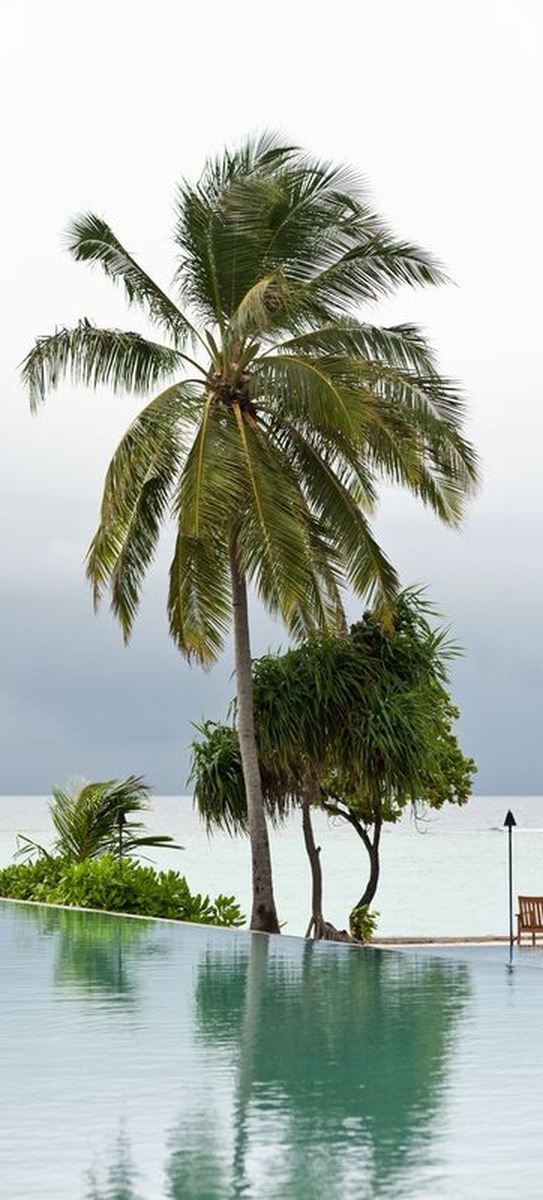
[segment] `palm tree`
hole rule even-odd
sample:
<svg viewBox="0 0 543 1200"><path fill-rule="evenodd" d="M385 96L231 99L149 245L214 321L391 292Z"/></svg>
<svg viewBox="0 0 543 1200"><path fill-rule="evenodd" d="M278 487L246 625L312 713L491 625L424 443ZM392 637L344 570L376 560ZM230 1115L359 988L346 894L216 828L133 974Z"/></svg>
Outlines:
<svg viewBox="0 0 543 1200"><path fill-rule="evenodd" d="M116 779L99 782L88 782L84 780L72 780L65 789L53 784L50 814L56 834L51 853L73 862L81 862L107 855L114 855L119 852L126 856L137 854L145 847L156 848L181 849L170 836L149 834L141 821L135 820L134 816L148 809L150 789L141 777L129 776L121 780ZM49 858L51 854L44 847L23 835L18 835L19 846L18 857L28 857L35 853Z"/></svg>
<svg viewBox="0 0 543 1200"><path fill-rule="evenodd" d="M143 578L152 559L162 523L170 515L177 528L168 599L170 632L183 655L207 665L216 659L233 622L240 736L252 850L253 929L278 930L254 729L247 596L248 583L295 637L342 621L341 584L385 605L398 586L395 571L372 535L369 522L380 478L404 484L448 524L456 524L476 477L475 454L461 434L462 403L454 384L440 376L426 339L411 325L382 328L361 321L353 312L402 286L439 283L443 274L427 253L390 235L351 172L313 159L266 133L207 163L198 184L182 183L177 194L175 299L154 283L100 216L78 216L69 230L68 246L75 260L100 266L113 282L123 284L128 304L140 306L157 328L157 341L135 332L97 328L87 320L37 340L23 366L33 408L66 377L77 383L155 397L136 417L115 452L106 476L99 526L88 553L87 568L96 604L106 590L128 640L137 610Z"/></svg>

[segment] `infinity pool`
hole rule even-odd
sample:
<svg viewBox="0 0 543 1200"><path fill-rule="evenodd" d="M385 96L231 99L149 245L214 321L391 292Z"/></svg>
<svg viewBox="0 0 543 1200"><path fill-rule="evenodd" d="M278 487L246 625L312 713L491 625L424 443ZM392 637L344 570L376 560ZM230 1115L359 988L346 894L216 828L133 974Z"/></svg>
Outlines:
<svg viewBox="0 0 543 1200"><path fill-rule="evenodd" d="M542 1195L543 1033L543 979L538 952L523 951L512 973L506 970L503 949L436 954L352 949L291 939L5 903L0 903L0 1194L8 1200L207 1200L226 1197L284 1200L389 1200L497 1200L501 1197L536 1200Z"/></svg>

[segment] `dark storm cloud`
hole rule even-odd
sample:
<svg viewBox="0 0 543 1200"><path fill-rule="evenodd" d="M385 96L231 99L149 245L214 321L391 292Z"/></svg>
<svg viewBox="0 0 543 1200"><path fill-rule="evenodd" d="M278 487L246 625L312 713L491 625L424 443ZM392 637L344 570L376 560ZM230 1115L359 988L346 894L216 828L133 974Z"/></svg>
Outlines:
<svg viewBox="0 0 543 1200"><path fill-rule="evenodd" d="M131 772L144 773L158 792L185 791L193 721L224 716L233 693L231 647L211 672L187 666L168 639L165 610L167 580L164 554L147 588L131 646L124 648L119 629L105 609L94 617L83 573L82 508L54 500L19 508L19 570L4 582L0 604L0 626L4 632L0 702L0 792L44 792L52 782L76 774L100 778ZM504 546L494 538L491 514L486 521L482 499L475 511L470 536L445 532L407 500L389 496L378 523L379 534L402 571L404 582L432 582L428 590L465 649L465 655L453 668L454 694L462 709L461 735L464 747L479 763L477 790L483 793L541 792L540 751L542 644L538 631L541 580L520 545L510 581L503 573ZM287 640L282 632L253 607L253 638L255 654ZM56 568L32 577L24 568L42 553L44 561L56 558ZM361 606L352 600L349 615L356 620ZM530 543L536 526L523 532Z"/></svg>

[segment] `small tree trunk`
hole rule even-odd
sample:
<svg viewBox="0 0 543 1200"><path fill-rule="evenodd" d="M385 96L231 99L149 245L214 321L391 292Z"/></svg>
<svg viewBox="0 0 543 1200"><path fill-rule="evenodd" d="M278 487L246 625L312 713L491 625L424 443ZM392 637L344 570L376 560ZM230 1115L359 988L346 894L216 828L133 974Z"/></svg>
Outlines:
<svg viewBox="0 0 543 1200"><path fill-rule="evenodd" d="M305 937L310 937L313 930L313 937L317 940L324 936L324 920L322 910L322 870L320 860L320 848L315 844L311 819L311 801L313 789L310 783L304 790L302 802L302 824L305 846L310 865L312 882L311 918Z"/></svg>
<svg viewBox="0 0 543 1200"><path fill-rule="evenodd" d="M238 733L247 801L248 823L251 847L252 869L252 904L251 929L275 933L280 932L273 891L272 870L268 834L265 818L254 722L252 672L249 632L246 582L240 564L236 546L232 545L230 555L234 624L235 669L237 685L238 717Z"/></svg>
<svg viewBox="0 0 543 1200"><path fill-rule="evenodd" d="M374 835L372 840L368 836L364 841L370 861L370 875L365 889L353 912L358 908L364 906L369 906L373 900L377 890L380 872L380 863L379 848L382 825L380 822L376 822L374 828Z"/></svg>
<svg viewBox="0 0 543 1200"><path fill-rule="evenodd" d="M314 940L324 939L333 941L350 942L354 940L346 930L338 930L330 923L324 919L322 909L322 870L320 858L320 848L315 845L311 815L311 808L320 797L320 789L317 777L312 772L308 771L305 778L302 800L302 823L305 845L310 864L312 881L312 914L305 937L310 938L312 933Z"/></svg>

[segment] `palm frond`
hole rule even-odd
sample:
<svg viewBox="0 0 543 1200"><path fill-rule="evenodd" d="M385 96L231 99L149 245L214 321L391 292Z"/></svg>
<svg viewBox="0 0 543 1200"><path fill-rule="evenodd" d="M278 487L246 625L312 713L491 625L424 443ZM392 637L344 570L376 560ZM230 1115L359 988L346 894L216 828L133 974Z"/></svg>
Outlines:
<svg viewBox="0 0 543 1200"><path fill-rule="evenodd" d="M307 608L307 597L311 593L314 583L306 526L306 514L303 498L293 476L284 470L263 429L249 421L244 421L238 411L237 418L246 489L245 509L240 513L236 523L237 537L243 570L271 611L280 614L290 629L292 621L297 626L299 614Z"/></svg>
<svg viewBox="0 0 543 1200"><path fill-rule="evenodd" d="M385 233L365 238L361 229L362 242L351 246L334 261L316 274L307 284L308 295L328 310L331 315L347 315L354 305L373 303L382 299L404 285L415 286L438 285L446 279L441 268L430 254L413 244L397 241Z"/></svg>
<svg viewBox="0 0 543 1200"><path fill-rule="evenodd" d="M319 428L329 428L357 438L364 415L360 392L360 373L358 369L353 370L351 360L324 358L315 359L309 355L275 354L255 360L253 393L257 402L260 398L264 408L310 424Z"/></svg>
<svg viewBox="0 0 543 1200"><path fill-rule="evenodd" d="M173 506L178 525L177 541L171 567L168 606L171 636L185 655L206 663L214 662L222 646L231 616L228 548L232 531L247 503L247 479L236 420L232 406L215 406L211 397L207 396L198 430L184 464Z"/></svg>
<svg viewBox="0 0 543 1200"><path fill-rule="evenodd" d="M100 266L109 278L124 285L125 294L129 304L137 304L143 308L157 325L170 335L176 347L184 345L188 335L194 332L192 326L186 317L168 296L137 263L120 242L105 221L94 213L85 213L74 219L67 234L67 246L75 260Z"/></svg>
<svg viewBox="0 0 543 1200"><path fill-rule="evenodd" d="M282 146L272 139L269 150L262 152L248 141L237 153L226 152L221 159L208 163L197 186L183 185L178 194L176 240L181 250L181 259L178 275L182 296L203 315L223 327L263 276L285 269L284 277L291 285L307 276L307 264L320 260L327 241L327 235L338 213L337 187L354 185L352 174L340 168L314 162L295 148ZM315 312L315 300L304 299L305 311Z"/></svg>
<svg viewBox="0 0 543 1200"><path fill-rule="evenodd" d="M369 524L360 507L333 467L308 439L291 429L292 456L304 481L305 490L312 508L329 531L330 540L336 548L347 578L358 594L365 597L369 603L381 602L388 606L396 593L398 586L398 579L395 571L372 535Z"/></svg>
<svg viewBox="0 0 543 1200"><path fill-rule="evenodd" d="M293 604L288 624L289 630L294 637L301 639L318 631L329 629L346 629L346 622L341 591L343 579L342 563L325 522L319 519L311 508L304 491L303 481L290 454L284 428L279 422L277 426L269 420L259 426L261 436L265 434L267 441L266 452L275 463L278 477L283 480L282 489L289 488L302 522L308 574L303 600Z"/></svg>
<svg viewBox="0 0 543 1200"><path fill-rule="evenodd" d="M201 419L192 445L185 461L174 505L181 529L193 538L214 534L225 528L243 506L245 499L244 465L240 449L240 441L233 406L219 406L214 404L212 395L207 394L204 399Z"/></svg>
<svg viewBox="0 0 543 1200"><path fill-rule="evenodd" d="M22 365L23 382L28 390L31 406L33 410L67 378L75 385L81 384L88 387L107 386L114 392L130 392L142 396L183 368L183 356L173 348L149 341L140 334L113 329L100 329L84 318L74 328L63 328L51 335L38 338Z"/></svg>
<svg viewBox="0 0 543 1200"><path fill-rule="evenodd" d="M218 538L207 534L197 537L179 529L171 565L168 601L169 629L172 639L188 660L194 659L204 665L209 665L216 660L223 646L231 621L231 597L228 564L228 546Z"/></svg>
<svg viewBox="0 0 543 1200"><path fill-rule="evenodd" d="M141 822L133 819L133 814L137 814L149 808L150 789L140 776L129 776L121 780L116 779L99 782L74 781L66 789L54 784L50 811L56 834L53 850L55 854L68 860L80 862L107 854L117 854L119 846L119 817L123 817L122 849L126 855L137 853L143 847L160 847L179 848L168 835L149 835ZM25 839L28 844L23 850L26 855L31 852L45 853L40 846Z"/></svg>
<svg viewBox="0 0 543 1200"><path fill-rule="evenodd" d="M381 327L357 321L352 318L343 318L330 323L324 327L312 329L283 343L279 349L296 353L316 355L357 357L370 363L379 363L413 372L421 376L429 376L437 370L434 352L425 337L417 327L409 324Z"/></svg>
<svg viewBox="0 0 543 1200"><path fill-rule="evenodd" d="M236 149L227 148L219 155L208 158L204 166L199 183L199 190L213 201L220 201L225 191L233 181L256 175L274 175L278 168L299 155L300 151L297 147L285 144L282 136L275 131L268 129L246 137ZM190 190L190 185L185 183L180 190L182 195L185 189Z"/></svg>
<svg viewBox="0 0 543 1200"><path fill-rule="evenodd" d="M478 458L472 446L461 432L462 401L454 386L443 380L435 388L432 380L416 380L396 370L381 368L372 384L379 402L374 406L373 419L367 426L365 436L368 461L376 473L395 482L400 482L432 508L440 518L449 524L456 524L462 517L467 499L472 495L478 485Z"/></svg>
<svg viewBox="0 0 543 1200"><path fill-rule="evenodd" d="M87 575L92 585L95 606L106 588L111 588L112 609L120 621L125 639L129 638L139 602L141 583L154 555L162 524L169 510L171 496L187 449L184 430L188 430L201 401L197 387L187 383L172 386L153 400L136 418L119 444L107 472L102 499L100 524L87 554Z"/></svg>
<svg viewBox="0 0 543 1200"><path fill-rule="evenodd" d="M257 280L244 295L230 319L228 330L229 337L233 343L237 341L242 342L248 338L261 337L283 322L293 306L296 298L281 272L273 272Z"/></svg>

